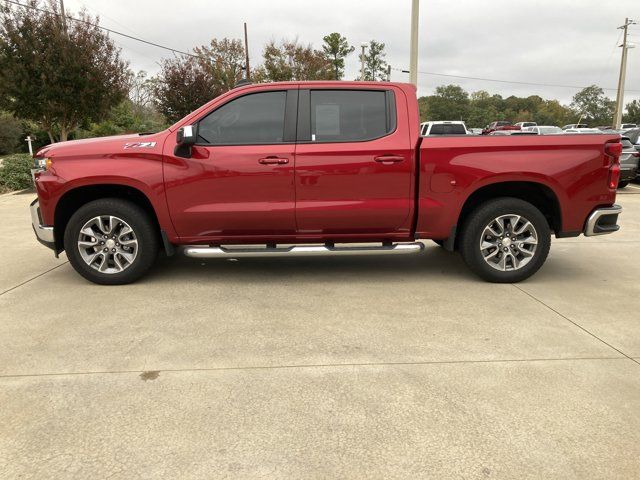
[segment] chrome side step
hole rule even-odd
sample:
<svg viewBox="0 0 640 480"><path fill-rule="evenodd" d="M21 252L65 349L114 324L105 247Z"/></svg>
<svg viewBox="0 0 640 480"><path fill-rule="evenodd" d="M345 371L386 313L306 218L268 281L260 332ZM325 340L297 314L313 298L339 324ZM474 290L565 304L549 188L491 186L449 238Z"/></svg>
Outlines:
<svg viewBox="0 0 640 480"><path fill-rule="evenodd" d="M355 246L337 247L325 245L304 245L287 247L245 248L230 248L221 246L215 247L189 246L184 248L184 255L195 258L235 258L268 257L311 256L369 255L392 255L420 253L424 248L424 244L417 242L410 243L400 243L378 246Z"/></svg>

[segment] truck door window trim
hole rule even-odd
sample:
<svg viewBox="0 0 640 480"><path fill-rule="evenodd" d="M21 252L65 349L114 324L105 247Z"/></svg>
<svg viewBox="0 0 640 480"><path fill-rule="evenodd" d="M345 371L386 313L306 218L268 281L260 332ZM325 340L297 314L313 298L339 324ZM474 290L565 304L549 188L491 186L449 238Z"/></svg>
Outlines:
<svg viewBox="0 0 640 480"><path fill-rule="evenodd" d="M235 96L216 108L207 112L192 124L196 125L219 109L238 99L248 96L253 95L270 92L286 92L283 141L279 142L255 142L233 143L208 143L199 141L194 145L211 147L220 146L237 146L260 145L280 145L295 144L296 134L298 124L297 120L298 89L266 89L258 91L254 91L241 95Z"/></svg>
<svg viewBox="0 0 640 480"><path fill-rule="evenodd" d="M309 89L300 89L299 93L297 127L297 144L319 144L360 143L373 141L394 134L397 128L397 111L395 97L395 92L391 89L368 89L364 88L356 89L315 88ZM357 140L350 139L340 140L311 140L311 91L331 91L384 92L385 96L385 118L386 133L375 137Z"/></svg>

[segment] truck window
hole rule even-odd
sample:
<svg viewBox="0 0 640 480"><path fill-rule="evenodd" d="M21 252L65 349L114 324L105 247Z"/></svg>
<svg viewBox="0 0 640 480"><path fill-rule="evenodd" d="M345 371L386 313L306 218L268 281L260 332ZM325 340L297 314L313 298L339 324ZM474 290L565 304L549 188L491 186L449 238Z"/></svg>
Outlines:
<svg viewBox="0 0 640 480"><path fill-rule="evenodd" d="M463 124L433 124L429 133L431 135L466 135L466 130Z"/></svg>
<svg viewBox="0 0 640 480"><path fill-rule="evenodd" d="M286 91L271 91L246 95L235 99L218 108L200 121L198 131L199 143L227 145L232 144L270 144L283 142L286 95Z"/></svg>
<svg viewBox="0 0 640 480"><path fill-rule="evenodd" d="M310 94L311 112L311 142L348 142L369 140L381 137L395 129L395 108L392 114L394 122L388 118L387 109L387 95L384 91L360 90L311 90Z"/></svg>

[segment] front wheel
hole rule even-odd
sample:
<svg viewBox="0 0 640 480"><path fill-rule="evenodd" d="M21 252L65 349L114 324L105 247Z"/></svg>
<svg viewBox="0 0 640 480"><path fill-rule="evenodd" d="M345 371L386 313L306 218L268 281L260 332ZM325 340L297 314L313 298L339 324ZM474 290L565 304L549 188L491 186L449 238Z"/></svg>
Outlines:
<svg viewBox="0 0 640 480"><path fill-rule="evenodd" d="M83 206L72 215L65 230L64 244L68 259L76 271L85 278L95 283L107 285L115 285L131 283L146 273L153 264L158 254L158 238L154 224L145 211L133 203L115 198L108 198L93 201Z"/></svg>
<svg viewBox="0 0 640 480"><path fill-rule="evenodd" d="M460 250L465 262L473 272L487 281L499 283L512 283L521 281L534 274L543 264L548 256L551 240L550 228L544 215L533 205L520 199L506 197L487 201L470 214L463 227L460 242Z"/></svg>

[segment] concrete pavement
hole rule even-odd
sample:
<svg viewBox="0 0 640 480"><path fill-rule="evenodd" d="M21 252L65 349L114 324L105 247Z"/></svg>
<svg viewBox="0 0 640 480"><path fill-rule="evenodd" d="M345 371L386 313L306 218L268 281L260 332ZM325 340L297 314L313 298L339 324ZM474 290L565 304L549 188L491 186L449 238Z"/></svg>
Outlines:
<svg viewBox="0 0 640 480"><path fill-rule="evenodd" d="M490 285L473 278L458 257L431 246L420 256L225 261L178 258L164 260L141 282L125 287L101 287L85 282L62 258L57 260L33 239L27 207L33 195L0 195L0 406L0 478L577 478L634 478L640 470L640 260L640 188L627 188L617 199L625 207L620 234L603 237L554 240L548 262L536 276L518 285Z"/></svg>

